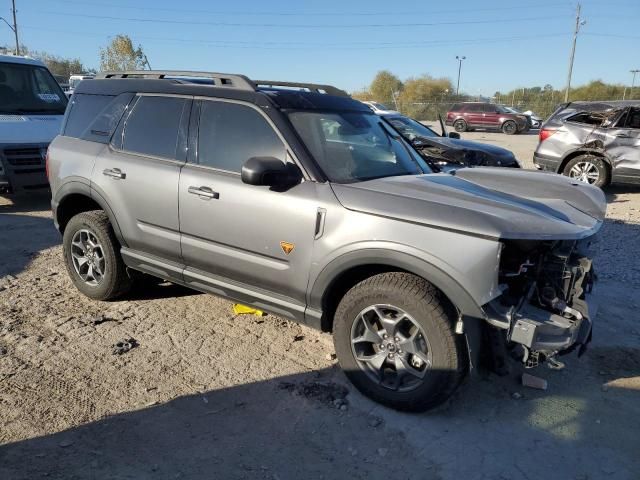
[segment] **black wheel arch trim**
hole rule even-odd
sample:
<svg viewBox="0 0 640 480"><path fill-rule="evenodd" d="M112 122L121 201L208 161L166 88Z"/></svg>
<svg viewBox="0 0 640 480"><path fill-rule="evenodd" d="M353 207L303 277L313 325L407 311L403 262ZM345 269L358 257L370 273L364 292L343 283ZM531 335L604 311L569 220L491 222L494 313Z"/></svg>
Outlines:
<svg viewBox="0 0 640 480"><path fill-rule="evenodd" d="M563 155L562 160L558 164L556 173L562 174L564 169L569 161L578 156L583 155L589 155L589 154L597 156L601 158L609 165L612 175L614 168L613 161L603 149L579 147L568 151Z"/></svg>
<svg viewBox="0 0 640 480"><path fill-rule="evenodd" d="M362 250L346 253L328 263L316 277L308 295L308 308L313 312L322 312L325 293L342 274L353 268L370 265L385 266L402 270L419 276L431 283L445 294L462 315L479 318L485 318L485 313L471 295L458 281L442 270L418 257L407 253L384 249L368 248Z"/></svg>
<svg viewBox="0 0 640 480"><path fill-rule="evenodd" d="M77 194L85 196L96 202L107 215L114 231L116 237L122 246L126 247L127 245L112 209L102 195L91 185L81 178L76 179L72 177L59 187L57 188L51 203L54 222L57 230L60 231L60 226L58 220L58 206L70 195Z"/></svg>

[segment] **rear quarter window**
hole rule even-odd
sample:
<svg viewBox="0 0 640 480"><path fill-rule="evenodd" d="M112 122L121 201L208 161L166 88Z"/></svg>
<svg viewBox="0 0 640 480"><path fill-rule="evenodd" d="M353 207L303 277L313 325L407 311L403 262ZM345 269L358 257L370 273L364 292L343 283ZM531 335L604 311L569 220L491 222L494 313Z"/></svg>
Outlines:
<svg viewBox="0 0 640 480"><path fill-rule="evenodd" d="M101 143L108 143L119 121L134 95L130 93L126 93L116 96L81 94L73 95L69 109L63 135Z"/></svg>
<svg viewBox="0 0 640 480"><path fill-rule="evenodd" d="M114 98L113 96L80 94L74 94L69 104L66 121L62 135L71 137L80 138L89 125L94 121L97 116Z"/></svg>

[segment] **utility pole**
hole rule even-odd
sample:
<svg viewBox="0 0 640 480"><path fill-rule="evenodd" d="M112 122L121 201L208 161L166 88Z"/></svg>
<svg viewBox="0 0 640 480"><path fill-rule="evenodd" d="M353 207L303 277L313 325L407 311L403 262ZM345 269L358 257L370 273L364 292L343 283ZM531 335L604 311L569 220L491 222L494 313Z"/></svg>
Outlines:
<svg viewBox="0 0 640 480"><path fill-rule="evenodd" d="M18 33L15 4L15 0L12 0L13 25L8 22L4 17L0 17L0 20L4 21L8 26L14 33L15 37L15 54L20 56L20 50Z"/></svg>
<svg viewBox="0 0 640 480"><path fill-rule="evenodd" d="M577 38L581 26L585 25L587 21L582 21L580 17L581 11L581 6L578 2L576 12L576 19L571 52L568 71L567 84L565 92L565 97L564 101L568 102L571 83L573 66L574 62L575 53Z"/></svg>
<svg viewBox="0 0 640 480"><path fill-rule="evenodd" d="M629 94L629 99L632 99L633 97L633 89L635 85L635 82L636 74L640 72L640 70L636 69L629 71L633 74L632 81L632 82Z"/></svg>
<svg viewBox="0 0 640 480"><path fill-rule="evenodd" d="M146 54L143 54L145 63L148 68L148 70L152 70L152 68L147 58Z"/></svg>
<svg viewBox="0 0 640 480"><path fill-rule="evenodd" d="M456 56L456 58L459 62L459 66L458 73L457 81L456 96L459 96L460 76L461 74L461 69L462 61L466 59L466 57L464 56Z"/></svg>

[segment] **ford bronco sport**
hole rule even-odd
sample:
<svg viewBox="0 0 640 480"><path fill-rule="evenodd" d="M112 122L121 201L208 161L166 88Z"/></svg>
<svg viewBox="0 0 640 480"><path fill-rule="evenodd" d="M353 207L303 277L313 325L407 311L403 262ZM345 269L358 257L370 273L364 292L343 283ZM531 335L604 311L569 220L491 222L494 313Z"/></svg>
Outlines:
<svg viewBox="0 0 640 480"><path fill-rule="evenodd" d="M107 72L79 85L67 110L62 133L53 142L47 155L55 224L63 236L64 257L71 280L85 296L107 301L125 293L132 283L131 271L140 271L332 332L339 363L356 387L370 397L393 408L414 411L429 409L449 398L484 349L493 360L516 354L530 367L568 351L585 348L591 337L593 272L589 245L602 224L606 206L603 193L593 186L564 177L517 169L467 168L435 174L406 141L365 106L332 86L251 80L241 75L187 72Z"/></svg>

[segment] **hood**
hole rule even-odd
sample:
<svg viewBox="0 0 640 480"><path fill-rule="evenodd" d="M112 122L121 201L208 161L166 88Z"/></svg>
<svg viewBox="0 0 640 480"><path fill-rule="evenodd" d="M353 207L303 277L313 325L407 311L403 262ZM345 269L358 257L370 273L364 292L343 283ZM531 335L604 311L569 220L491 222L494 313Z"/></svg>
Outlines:
<svg viewBox="0 0 640 480"><path fill-rule="evenodd" d="M444 156L454 161L459 158L462 163L471 166L477 165L492 166L512 166L519 165L513 153L506 149L496 146L472 141L442 137L437 137L433 138L421 138L422 146L413 143L417 150L432 145L445 148L450 152ZM473 156L466 155L462 157L454 153L457 152L481 152L485 155Z"/></svg>
<svg viewBox="0 0 640 480"><path fill-rule="evenodd" d="M476 167L459 169L451 173L391 177L352 184L332 184L338 200L348 209L461 233L498 239L551 240L579 239L587 237L600 230L606 211L606 200L602 191L596 187L559 175L513 169Z"/></svg>
<svg viewBox="0 0 640 480"><path fill-rule="evenodd" d="M60 133L63 117L63 115L6 115L4 114L0 116L0 144L23 144L50 143L56 135Z"/></svg>
<svg viewBox="0 0 640 480"><path fill-rule="evenodd" d="M513 154L510 150L493 145L461 139L456 139L445 137L440 137L438 138L431 138L425 139L425 144L427 139L428 140L437 144L451 148L460 149L464 149L480 151L487 153L493 156L507 158L512 158Z"/></svg>

